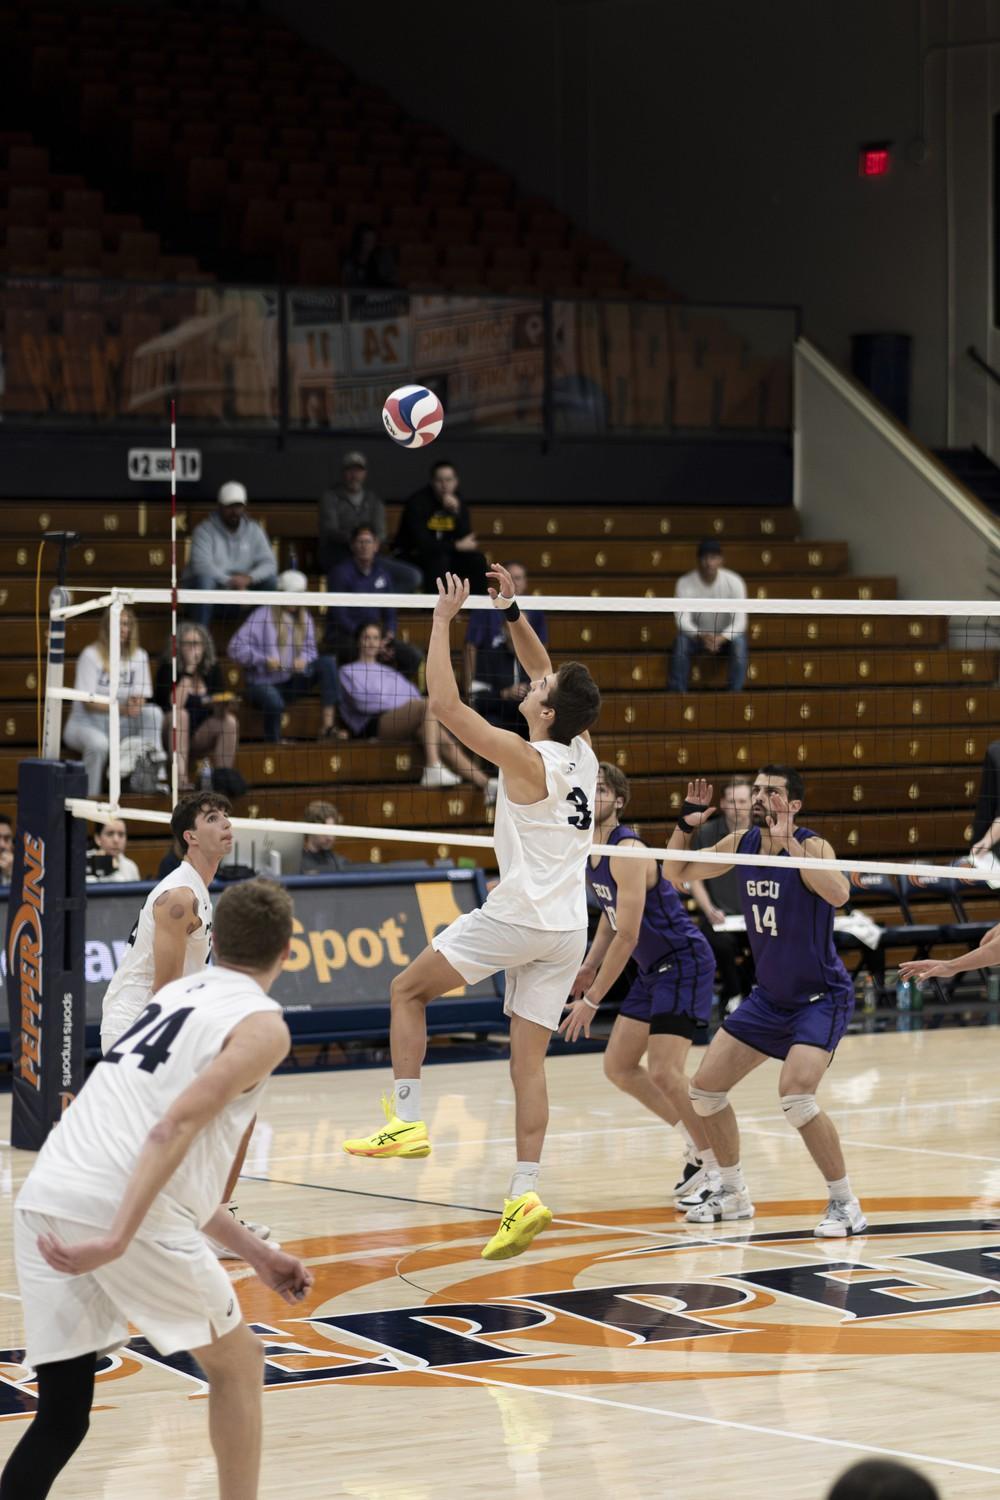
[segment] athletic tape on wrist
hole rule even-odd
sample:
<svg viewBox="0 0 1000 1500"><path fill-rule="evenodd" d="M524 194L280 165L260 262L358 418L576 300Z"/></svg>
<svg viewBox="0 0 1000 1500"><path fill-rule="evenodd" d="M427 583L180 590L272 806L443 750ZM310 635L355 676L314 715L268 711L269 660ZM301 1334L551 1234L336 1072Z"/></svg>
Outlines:
<svg viewBox="0 0 1000 1500"><path fill-rule="evenodd" d="M695 831L694 826L688 823L683 815L677 820L677 827L687 834L691 834Z"/></svg>
<svg viewBox="0 0 1000 1500"><path fill-rule="evenodd" d="M599 1002L593 1002L585 993L580 997L584 1003L593 1010L596 1011L599 1009Z"/></svg>
<svg viewBox="0 0 1000 1500"><path fill-rule="evenodd" d="M493 600L494 607L506 612L509 622L515 622L520 616L520 610L514 595L508 599L499 592Z"/></svg>

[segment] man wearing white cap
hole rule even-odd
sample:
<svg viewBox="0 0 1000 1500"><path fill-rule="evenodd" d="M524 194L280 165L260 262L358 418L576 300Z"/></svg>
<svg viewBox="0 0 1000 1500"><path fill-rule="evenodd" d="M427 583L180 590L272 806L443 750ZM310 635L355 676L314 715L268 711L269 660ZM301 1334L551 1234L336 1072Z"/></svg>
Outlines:
<svg viewBox="0 0 1000 1500"><path fill-rule="evenodd" d="M217 511L193 529L190 559L181 584L186 588L236 590L275 589L277 580L274 555L263 526L247 517L247 491L242 483L230 481L222 485L218 493ZM212 619L214 605L188 606L187 617L207 627ZM218 606L220 615L232 617L238 612L236 606Z"/></svg>

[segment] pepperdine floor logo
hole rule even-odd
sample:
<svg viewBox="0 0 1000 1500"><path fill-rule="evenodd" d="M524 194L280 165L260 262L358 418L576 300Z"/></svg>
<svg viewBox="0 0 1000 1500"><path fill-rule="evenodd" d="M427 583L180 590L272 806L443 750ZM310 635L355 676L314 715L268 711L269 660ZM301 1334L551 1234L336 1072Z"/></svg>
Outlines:
<svg viewBox="0 0 1000 1500"><path fill-rule="evenodd" d="M479 1257L486 1219L313 1238L290 1247L311 1261L316 1281L300 1314L288 1319L278 1298L253 1280L238 1284L243 1312L264 1343L267 1390L356 1382L440 1388L442 1375L520 1386L605 1386L671 1380L705 1380L786 1374L799 1362L814 1373L829 1356L831 1374L844 1373L843 1357L1000 1352L1000 1219L978 1217L974 1199L866 1199L866 1211L885 1218L853 1241L818 1242L808 1227L821 1205L787 1201L757 1205L762 1218L794 1220L795 1227L758 1233L737 1224L705 1236L665 1217L663 1208L588 1214L585 1223L559 1219L524 1259L486 1269ZM202 1396L207 1386L190 1355L160 1356L144 1338L134 1337L122 1351L100 1361L97 1405L113 1405L116 1380L158 1376L181 1396ZM0 1417L31 1415L35 1384L18 1349L0 1350ZM373 1252L384 1251L390 1295L373 1310L352 1311L355 1292L372 1299ZM435 1282L423 1302L398 1305L399 1277Z"/></svg>
<svg viewBox="0 0 1000 1500"><path fill-rule="evenodd" d="M21 1080L38 1091L41 1087L41 1023L44 955L43 950L43 925L45 874L45 840L25 832L23 839L23 876L20 906L11 923L7 955L7 973L11 984L19 986L21 1036L18 1069Z"/></svg>

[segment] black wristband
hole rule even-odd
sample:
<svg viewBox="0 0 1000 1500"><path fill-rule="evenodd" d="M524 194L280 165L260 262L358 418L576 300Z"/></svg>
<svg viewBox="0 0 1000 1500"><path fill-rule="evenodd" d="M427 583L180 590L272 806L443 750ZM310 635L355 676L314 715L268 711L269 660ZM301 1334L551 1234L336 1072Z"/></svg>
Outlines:
<svg viewBox="0 0 1000 1500"><path fill-rule="evenodd" d="M519 619L521 612L516 600L504 611L504 615L508 622L512 623Z"/></svg>
<svg viewBox="0 0 1000 1500"><path fill-rule="evenodd" d="M688 823L682 813L677 822L677 827L687 834L693 834L695 829L692 825ZM692 810L691 808L686 805L686 810Z"/></svg>
<svg viewBox="0 0 1000 1500"><path fill-rule="evenodd" d="M682 804L681 817L683 818L689 813L704 812L704 806L687 800Z"/></svg>

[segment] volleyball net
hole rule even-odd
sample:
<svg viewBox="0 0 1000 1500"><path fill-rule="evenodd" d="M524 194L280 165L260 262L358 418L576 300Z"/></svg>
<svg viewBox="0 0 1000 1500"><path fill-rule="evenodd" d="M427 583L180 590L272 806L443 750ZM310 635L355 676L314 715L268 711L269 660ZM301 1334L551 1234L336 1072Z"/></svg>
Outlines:
<svg viewBox="0 0 1000 1500"><path fill-rule="evenodd" d="M687 858L666 847L691 778L712 782L714 803L745 804L741 789L764 766L791 767L805 782L799 821L829 839L839 868L856 878L956 879L988 894L991 804L981 793L981 772L1000 712L993 602L804 598L739 600L735 619L710 600L639 597L602 597L596 594L523 596L520 607L541 620L553 664L586 662L602 691L602 710L591 735L599 758L626 773L631 794L623 816L664 861ZM123 817L137 840L165 839L170 807L185 779L201 784L228 759L248 784L234 820L241 846L266 847L316 833L316 803L335 807L337 847L355 863L448 859L492 866L493 767L466 755L426 711L424 662L434 596L179 590L177 640L172 639L170 589L113 587L103 593L75 589L51 611L54 632L65 628L70 655L104 634L107 664L100 692L46 683L46 718L57 722L65 701L106 729L108 779L70 807L81 818ZM493 723L518 730L525 682L506 641L502 616L485 596L473 596L452 626L453 664L462 695ZM132 620L155 677L176 644L182 684L187 651L215 656L213 702L198 702L200 736L182 722L195 705L166 703L167 732L143 718L130 636L121 634L122 617ZM146 746L166 760L161 792L134 774ZM706 880L713 862L767 864L767 856L705 857ZM365 632L356 612L375 603L383 624ZM195 627L194 615L211 608L209 628Z"/></svg>

